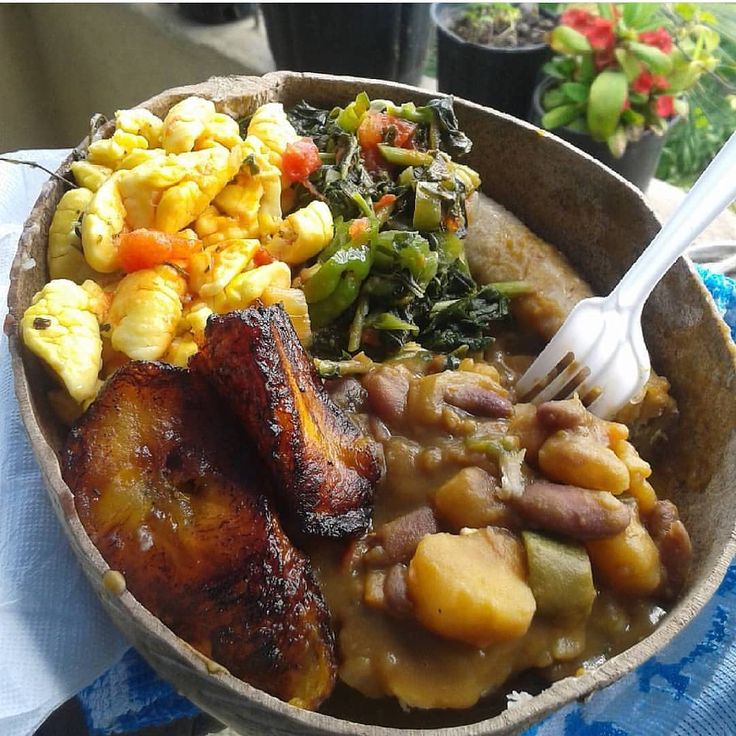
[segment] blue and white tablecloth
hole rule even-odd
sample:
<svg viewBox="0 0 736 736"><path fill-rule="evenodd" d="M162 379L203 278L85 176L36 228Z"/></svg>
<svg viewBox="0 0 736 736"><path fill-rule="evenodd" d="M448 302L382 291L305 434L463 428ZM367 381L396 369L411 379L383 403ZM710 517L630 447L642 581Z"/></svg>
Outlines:
<svg viewBox="0 0 736 736"><path fill-rule="evenodd" d="M92 736L120 734L196 715L199 710L158 677L112 626L82 576L50 506L18 415L10 372L6 337L0 335L0 736L29 736L56 707L77 692ZM736 564L732 566L717 593L698 616L666 649L624 678L582 703L570 704L528 730L525 736L736 736ZM22 223L47 175L37 170L0 164L0 319L3 315L9 267ZM736 281L699 269L705 282L736 339ZM35 151L25 156L55 170L66 151Z"/></svg>

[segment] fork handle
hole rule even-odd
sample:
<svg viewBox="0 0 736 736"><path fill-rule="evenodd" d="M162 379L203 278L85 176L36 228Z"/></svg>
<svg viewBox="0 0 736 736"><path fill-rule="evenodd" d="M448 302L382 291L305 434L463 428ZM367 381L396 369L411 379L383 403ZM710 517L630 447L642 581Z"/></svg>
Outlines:
<svg viewBox="0 0 736 736"><path fill-rule="evenodd" d="M665 224L650 244L634 263L608 298L622 308L642 307L652 290L678 258L692 242L736 197L736 133L734 133L692 187L675 213Z"/></svg>

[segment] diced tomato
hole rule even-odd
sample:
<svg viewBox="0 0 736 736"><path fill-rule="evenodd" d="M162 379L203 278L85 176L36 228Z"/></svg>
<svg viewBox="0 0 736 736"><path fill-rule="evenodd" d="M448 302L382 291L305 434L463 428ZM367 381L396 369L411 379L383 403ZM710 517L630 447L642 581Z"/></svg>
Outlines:
<svg viewBox="0 0 736 736"><path fill-rule="evenodd" d="M371 148L362 148L362 154L363 162L367 170L371 172L375 172L387 169L389 165L376 146Z"/></svg>
<svg viewBox="0 0 736 736"><path fill-rule="evenodd" d="M353 220L350 225L348 229L349 234L351 239L354 240L362 234L369 226L369 222L367 218L359 218Z"/></svg>
<svg viewBox="0 0 736 736"><path fill-rule="evenodd" d="M397 196L393 194L385 194L377 201L375 205L375 209L378 210L388 207L396 202Z"/></svg>
<svg viewBox="0 0 736 736"><path fill-rule="evenodd" d="M459 228L460 224L457 218L452 216L448 216L446 220L446 227L448 231L452 233L456 232Z"/></svg>
<svg viewBox="0 0 736 736"><path fill-rule="evenodd" d="M386 168L387 164L378 151L377 147L379 143L388 143L393 146L404 148L413 148L413 138L417 126L413 123L387 114L374 111L370 111L364 115L357 132L358 140L362 150L364 163L368 170L373 171ZM393 136L389 135L389 129L393 129Z"/></svg>
<svg viewBox="0 0 736 736"><path fill-rule="evenodd" d="M265 249L261 247L255 253L253 257L253 263L258 267L263 265L267 265L275 261L274 257Z"/></svg>
<svg viewBox="0 0 736 736"><path fill-rule="evenodd" d="M118 254L122 268L129 273L134 271L152 267L167 262L187 262L193 253L201 249L202 245L201 241L159 231L146 229L138 229L120 235L118 242Z"/></svg>
<svg viewBox="0 0 736 736"><path fill-rule="evenodd" d="M388 143L396 147L413 148L411 141L416 130L416 124L384 113L371 111L364 116L356 133L360 144L363 149L374 147L381 143ZM387 140L387 133L392 126L395 130L395 134L392 140Z"/></svg>
<svg viewBox="0 0 736 736"><path fill-rule="evenodd" d="M282 171L289 182L303 181L321 166L319 151L313 140L307 137L303 137L287 146L282 157Z"/></svg>

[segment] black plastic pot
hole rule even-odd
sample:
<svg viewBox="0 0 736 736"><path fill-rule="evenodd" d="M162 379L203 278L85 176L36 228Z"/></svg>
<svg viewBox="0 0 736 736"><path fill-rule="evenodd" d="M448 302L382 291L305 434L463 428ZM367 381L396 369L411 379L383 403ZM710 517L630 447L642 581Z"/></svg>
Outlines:
<svg viewBox="0 0 736 736"><path fill-rule="evenodd" d="M606 143L594 140L590 135L563 127L554 129L553 133L598 160L642 190L646 190L656 171L659 159L666 140L666 135L657 135L647 130L638 141L629 142L622 157L616 158L612 155ZM548 77L538 85L534 92L529 118L532 123L541 127L541 118L544 113L541 103L542 94L551 86L551 81ZM677 122L677 118L670 124L670 128Z"/></svg>
<svg viewBox="0 0 736 736"><path fill-rule="evenodd" d="M540 69L552 56L551 50L545 43L516 48L493 48L466 41L451 30L456 20L468 8L467 4L433 3L432 8L432 18L437 29L438 43L438 89L442 92L451 93L524 119L527 114Z"/></svg>
<svg viewBox="0 0 736 736"><path fill-rule="evenodd" d="M428 4L407 3L387 4L357 4L267 3L261 5L270 47L278 69L283 70L320 72L392 80L416 85L420 82L429 40L430 22L430 9Z"/></svg>
<svg viewBox="0 0 736 736"><path fill-rule="evenodd" d="M205 24L220 24L230 22L252 16L255 9L255 3L179 3L178 8L179 13L190 20Z"/></svg>

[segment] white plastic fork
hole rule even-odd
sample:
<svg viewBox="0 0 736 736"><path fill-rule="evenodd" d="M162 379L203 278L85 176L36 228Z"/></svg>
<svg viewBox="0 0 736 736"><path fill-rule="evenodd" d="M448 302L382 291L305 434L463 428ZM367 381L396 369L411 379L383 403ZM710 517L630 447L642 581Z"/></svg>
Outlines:
<svg viewBox="0 0 736 736"><path fill-rule="evenodd" d="M519 400L535 403L578 395L594 414L609 419L643 388L650 375L650 360L642 335L641 316L644 303L656 285L699 233L736 198L736 134L735 132L693 186L680 206L631 267L608 297L592 297L578 303L549 343L517 383L516 389Z"/></svg>

